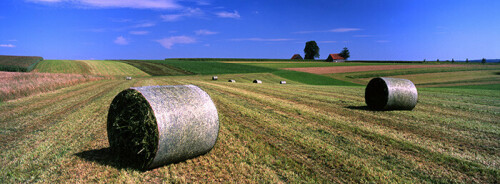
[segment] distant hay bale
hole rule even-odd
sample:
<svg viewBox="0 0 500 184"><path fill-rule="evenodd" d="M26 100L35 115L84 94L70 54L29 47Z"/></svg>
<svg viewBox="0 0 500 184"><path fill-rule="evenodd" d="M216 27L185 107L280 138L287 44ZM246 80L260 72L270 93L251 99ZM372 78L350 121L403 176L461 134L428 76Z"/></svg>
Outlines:
<svg viewBox="0 0 500 184"><path fill-rule="evenodd" d="M128 76L124 79L128 80L132 80L132 77Z"/></svg>
<svg viewBox="0 0 500 184"><path fill-rule="evenodd" d="M414 84L409 80L405 79L393 78L388 78L383 77L371 79L368 84L365 91L365 101L368 107L375 110L412 110L416 106L418 99L418 93L416 88Z"/></svg>
<svg viewBox="0 0 500 184"><path fill-rule="evenodd" d="M258 83L259 84L263 82L260 80L254 80L253 83Z"/></svg>
<svg viewBox="0 0 500 184"><path fill-rule="evenodd" d="M133 166L142 169L149 169L176 162L186 160L206 153L212 149L217 139L219 128L219 121L216 107L208 94L196 86L192 85L182 85L180 86L157 86L135 87L127 89L121 92L113 99L108 112L107 125L108 139L112 150L119 154L120 160L128 161Z"/></svg>
<svg viewBox="0 0 500 184"><path fill-rule="evenodd" d="M236 81L232 79L228 80L228 82L235 83Z"/></svg>
<svg viewBox="0 0 500 184"><path fill-rule="evenodd" d="M213 80L218 80L218 77L217 76L213 76L212 79Z"/></svg>
<svg viewBox="0 0 500 184"><path fill-rule="evenodd" d="M286 84L286 81L280 81L280 84Z"/></svg>

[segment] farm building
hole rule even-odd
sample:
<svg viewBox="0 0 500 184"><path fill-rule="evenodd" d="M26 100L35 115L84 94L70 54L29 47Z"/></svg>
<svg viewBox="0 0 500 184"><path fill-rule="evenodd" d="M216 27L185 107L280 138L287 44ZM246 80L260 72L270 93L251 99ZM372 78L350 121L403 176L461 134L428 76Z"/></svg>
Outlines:
<svg viewBox="0 0 500 184"><path fill-rule="evenodd" d="M328 58L325 60L328 62L344 62L345 60L344 58L339 55L341 54L329 54Z"/></svg>
<svg viewBox="0 0 500 184"><path fill-rule="evenodd" d="M291 59L292 60L303 60L302 56L299 54L294 54Z"/></svg>

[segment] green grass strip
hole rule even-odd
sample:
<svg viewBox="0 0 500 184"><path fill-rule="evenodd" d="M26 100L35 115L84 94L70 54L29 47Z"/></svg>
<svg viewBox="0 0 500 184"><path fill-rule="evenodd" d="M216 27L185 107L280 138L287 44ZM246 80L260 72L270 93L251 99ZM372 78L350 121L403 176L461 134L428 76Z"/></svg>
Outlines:
<svg viewBox="0 0 500 184"><path fill-rule="evenodd" d="M225 63L209 61L200 61L178 60L168 60L166 61L150 61L153 62L157 62L162 63L176 67L196 74L224 74L247 73L270 73L276 71L276 69L262 67L254 66L250 66L241 64L233 63Z"/></svg>

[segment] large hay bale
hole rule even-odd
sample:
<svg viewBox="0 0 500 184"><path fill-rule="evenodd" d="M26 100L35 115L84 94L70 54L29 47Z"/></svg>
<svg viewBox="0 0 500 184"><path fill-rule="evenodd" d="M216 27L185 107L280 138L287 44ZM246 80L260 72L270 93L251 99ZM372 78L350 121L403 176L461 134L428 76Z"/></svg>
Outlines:
<svg viewBox="0 0 500 184"><path fill-rule="evenodd" d="M128 80L132 80L132 77L128 76L124 79Z"/></svg>
<svg viewBox="0 0 500 184"><path fill-rule="evenodd" d="M286 81L280 81L280 84L286 84Z"/></svg>
<svg viewBox="0 0 500 184"><path fill-rule="evenodd" d="M412 110L416 106L418 99L418 93L416 88L414 84L409 80L405 79L393 78L388 78L383 77L371 79L368 84L365 91L365 101L368 107L375 110Z"/></svg>
<svg viewBox="0 0 500 184"><path fill-rule="evenodd" d="M236 81L232 79L228 80L228 82L235 83Z"/></svg>
<svg viewBox="0 0 500 184"><path fill-rule="evenodd" d="M217 76L213 76L212 79L213 80L218 80L218 77Z"/></svg>
<svg viewBox="0 0 500 184"><path fill-rule="evenodd" d="M254 80L253 83L258 83L259 84L263 82L260 80Z"/></svg>
<svg viewBox="0 0 500 184"><path fill-rule="evenodd" d="M208 94L196 86L192 85L183 85L179 86L156 86L136 87L127 89L119 93L113 100L110 106L108 114L107 125L108 137L111 149L115 151L119 154L120 159L128 162L134 167L142 169L148 169L192 158L206 153L212 149L217 139L219 128L219 121L216 107Z"/></svg>

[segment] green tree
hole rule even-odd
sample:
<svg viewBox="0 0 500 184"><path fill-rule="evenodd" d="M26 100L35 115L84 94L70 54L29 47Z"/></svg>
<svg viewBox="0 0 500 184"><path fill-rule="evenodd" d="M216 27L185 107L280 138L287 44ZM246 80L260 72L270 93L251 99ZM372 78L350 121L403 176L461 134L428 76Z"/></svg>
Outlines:
<svg viewBox="0 0 500 184"><path fill-rule="evenodd" d="M319 58L320 55L319 54L320 49L315 41L307 41L304 49L305 57L304 59L310 59Z"/></svg>
<svg viewBox="0 0 500 184"><path fill-rule="evenodd" d="M423 62L424 64L426 61L426 59L424 59Z"/></svg>
<svg viewBox="0 0 500 184"><path fill-rule="evenodd" d="M483 57L481 63L484 64L486 63L486 59L484 58Z"/></svg>
<svg viewBox="0 0 500 184"><path fill-rule="evenodd" d="M437 62L439 62L439 59L437 59Z"/></svg>
<svg viewBox="0 0 500 184"><path fill-rule="evenodd" d="M453 58L452 58L451 62L454 63L455 62Z"/></svg>
<svg viewBox="0 0 500 184"><path fill-rule="evenodd" d="M346 60L350 57L350 53L347 47L344 47L340 54L338 54Z"/></svg>
<svg viewBox="0 0 500 184"><path fill-rule="evenodd" d="M467 57L466 59L466 63L469 63L469 61Z"/></svg>

